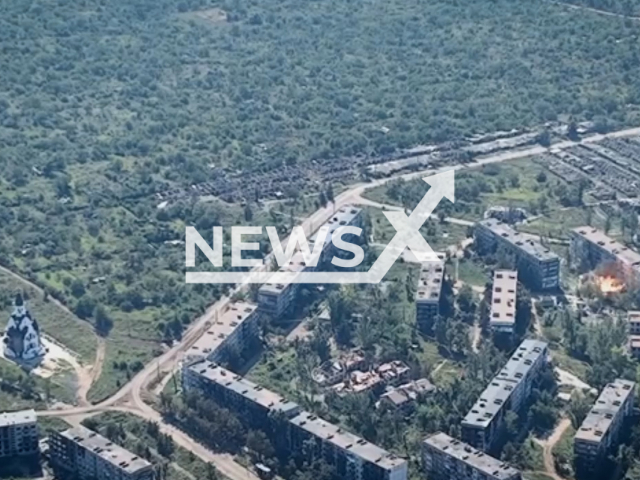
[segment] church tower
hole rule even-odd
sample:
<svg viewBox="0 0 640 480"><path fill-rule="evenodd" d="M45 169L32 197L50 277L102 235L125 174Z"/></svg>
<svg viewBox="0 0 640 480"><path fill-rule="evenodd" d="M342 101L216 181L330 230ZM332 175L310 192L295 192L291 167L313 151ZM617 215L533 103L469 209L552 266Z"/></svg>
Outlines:
<svg viewBox="0 0 640 480"><path fill-rule="evenodd" d="M41 340L40 330L37 322L31 315L27 308L24 300L22 294L18 293L15 298L14 303L14 309L7 325L3 342L4 354L7 359L14 361L24 368L34 368L40 364L46 352L46 350Z"/></svg>

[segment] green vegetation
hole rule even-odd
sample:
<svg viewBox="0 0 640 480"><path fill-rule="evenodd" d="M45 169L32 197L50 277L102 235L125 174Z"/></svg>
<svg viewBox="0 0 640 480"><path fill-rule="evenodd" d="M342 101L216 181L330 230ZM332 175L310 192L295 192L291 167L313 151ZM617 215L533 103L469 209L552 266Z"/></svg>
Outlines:
<svg viewBox="0 0 640 480"><path fill-rule="evenodd" d="M83 422L86 427L96 431L118 444L123 446L153 464L156 477L161 480L191 480L195 477L204 480L223 480L222 474L218 473L213 465L205 463L197 457L192 452L174 444L171 438L160 431L157 424L143 420L131 414L116 412L106 412L94 417L91 417Z"/></svg>

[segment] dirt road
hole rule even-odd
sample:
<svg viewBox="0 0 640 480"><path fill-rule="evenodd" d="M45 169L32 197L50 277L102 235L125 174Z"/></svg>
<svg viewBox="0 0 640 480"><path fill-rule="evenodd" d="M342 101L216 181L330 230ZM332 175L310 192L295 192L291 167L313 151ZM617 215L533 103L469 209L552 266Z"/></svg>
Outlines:
<svg viewBox="0 0 640 480"><path fill-rule="evenodd" d="M546 440L534 439L543 449L543 455L546 474L555 480L565 480L556 472L553 454L553 449L560 440L565 432L571 425L571 421L567 418L563 418L556 427L551 435Z"/></svg>

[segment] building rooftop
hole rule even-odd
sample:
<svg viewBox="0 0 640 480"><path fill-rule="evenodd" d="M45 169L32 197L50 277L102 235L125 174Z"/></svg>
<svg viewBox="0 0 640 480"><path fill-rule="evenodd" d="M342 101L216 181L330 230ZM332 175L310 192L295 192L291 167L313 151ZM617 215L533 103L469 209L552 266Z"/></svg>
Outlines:
<svg viewBox="0 0 640 480"><path fill-rule="evenodd" d="M38 422L37 421L37 416L34 410L32 408L31 410L27 410L11 412L6 412L0 413L0 427L24 425Z"/></svg>
<svg viewBox="0 0 640 480"><path fill-rule="evenodd" d="M475 449L471 446L449 436L443 433L438 433L424 440L424 444L457 459L473 469L492 479L507 480L514 478L519 478L520 472L509 465L482 452Z"/></svg>
<svg viewBox="0 0 640 480"><path fill-rule="evenodd" d="M217 350L220 346L240 325L254 314L257 308L255 304L244 302L235 302L230 305L229 309L220 315L217 320L213 322L206 332L200 337L186 353L186 357L197 357L208 358L210 354Z"/></svg>
<svg viewBox="0 0 640 480"><path fill-rule="evenodd" d="M417 399L420 394L426 395L434 392L436 388L427 378L422 378L402 385L382 395L380 400L385 400L391 403L397 407Z"/></svg>
<svg viewBox="0 0 640 480"><path fill-rule="evenodd" d="M278 394L262 387L230 371L225 369L214 363L202 361L189 366L189 370L238 394L270 411L279 411L284 413L288 416L293 416L299 411L299 407L296 403L289 401Z"/></svg>
<svg viewBox="0 0 640 480"><path fill-rule="evenodd" d="M330 245L333 232L339 227L352 224L361 212L361 209L350 205L347 205L335 212L331 218L319 228L326 226L330 229L325 240L323 250ZM307 269L307 266L304 257L300 251L296 251L288 265L279 267L279 272L291 272L300 273ZM260 289L260 293L278 295L287 288L290 284L265 283ZM309 240L309 245L310 251L313 251L313 246L319 232L315 232Z"/></svg>
<svg viewBox="0 0 640 480"><path fill-rule="evenodd" d="M516 350L496 377L497 379L506 380L516 384L520 382L528 373L534 363L538 360L540 356L544 355L548 344L542 341L531 339L525 339Z"/></svg>
<svg viewBox="0 0 640 480"><path fill-rule="evenodd" d="M490 322L491 325L515 325L516 302L517 282L517 272L509 270L498 270L494 272Z"/></svg>
<svg viewBox="0 0 640 480"><path fill-rule="evenodd" d="M640 253L633 250L616 240L611 238L602 231L589 226L584 226L573 229L573 233L592 243L597 245L615 257L620 262L631 267L640 273Z"/></svg>
<svg viewBox="0 0 640 480"><path fill-rule="evenodd" d="M488 218L478 223L492 231L495 235L499 236L517 248L529 255L534 257L540 261L547 261L554 260L559 258L556 254L535 240L529 235L521 233L515 230L509 225L493 218Z"/></svg>
<svg viewBox="0 0 640 480"><path fill-rule="evenodd" d="M325 245L331 244L332 234L340 227L353 224L355 220L361 213L362 209L351 205L347 205L336 211L330 219L321 226L329 228L325 241ZM318 231L310 237L310 242L315 243L318 235Z"/></svg>
<svg viewBox="0 0 640 480"><path fill-rule="evenodd" d="M483 428L490 424L493 419L507 401L515 388L527 375L532 366L545 351L547 344L538 340L526 339L520 345L501 370L483 392L463 421L463 425L479 428Z"/></svg>
<svg viewBox="0 0 640 480"><path fill-rule="evenodd" d="M416 302L439 302L443 282L445 267L444 261L439 261L435 262L422 262L416 295Z"/></svg>
<svg viewBox="0 0 640 480"><path fill-rule="evenodd" d="M599 443L606 434L625 401L634 393L635 387L635 383L630 381L620 379L616 379L615 381L606 385L582 424L575 436L575 441L595 443Z"/></svg>
<svg viewBox="0 0 640 480"><path fill-rule="evenodd" d="M68 439L99 456L110 463L114 466L130 474L134 474L139 471L145 469L150 469L151 465L148 461L127 450L95 432L84 427L80 426L69 429L61 433L62 436Z"/></svg>
<svg viewBox="0 0 640 480"><path fill-rule="evenodd" d="M407 462L405 460L339 427L325 421L309 412L304 411L290 420L292 424L296 425L313 435L322 439L341 449L350 453L364 460L387 470L394 470Z"/></svg>
<svg viewBox="0 0 640 480"><path fill-rule="evenodd" d="M628 314L628 321L631 323L640 323L640 311L629 311Z"/></svg>

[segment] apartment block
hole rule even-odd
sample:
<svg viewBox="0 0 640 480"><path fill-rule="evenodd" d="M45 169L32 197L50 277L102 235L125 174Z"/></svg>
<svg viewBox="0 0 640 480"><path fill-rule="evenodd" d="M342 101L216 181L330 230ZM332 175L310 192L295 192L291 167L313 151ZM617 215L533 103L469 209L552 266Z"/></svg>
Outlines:
<svg viewBox="0 0 640 480"><path fill-rule="evenodd" d="M571 246L570 246L573 263L584 269L592 270L604 264L616 265L628 280L640 282L640 254L607 235L602 231L589 226L584 226L574 229L570 232Z"/></svg>
<svg viewBox="0 0 640 480"><path fill-rule="evenodd" d="M276 317L280 317L290 309L297 297L299 284L291 283L276 283L270 282L263 285L258 291L258 304L261 311ZM345 206L335 212L331 218L321 226L327 228L327 235L324 242L318 264L323 265L330 261L334 255L341 257L349 254L343 251L338 251L331 241L338 228L346 226L353 226L360 227L362 223L362 209L351 206ZM280 267L279 272L290 272L295 275L305 271L312 271L317 268L306 264L302 254L298 251L294 255L288 265ZM315 244L319 239L318 231L309 239L309 246L312 252ZM355 236L347 234L343 236L344 241L355 242Z"/></svg>
<svg viewBox="0 0 640 480"><path fill-rule="evenodd" d="M464 441L485 452L492 451L500 442L503 432L505 416L508 411L520 411L525 405L536 382L538 375L548 360L548 344L540 341L528 339L523 341L502 369L492 380L463 420L462 425L462 437Z"/></svg>
<svg viewBox="0 0 640 480"><path fill-rule="evenodd" d="M480 254L492 253L502 248L516 259L516 268L520 274L520 280L531 288L537 290L550 290L558 288L560 284L560 258L529 235L518 232L510 226L495 219L490 218L476 223L474 233L476 248Z"/></svg>
<svg viewBox="0 0 640 480"><path fill-rule="evenodd" d="M622 429L625 422L633 413L635 394L635 383L630 381L618 379L605 386L574 438L574 459L577 478L596 478L598 470L609 455L614 454L619 442Z"/></svg>
<svg viewBox="0 0 640 480"><path fill-rule="evenodd" d="M517 284L517 272L509 270L498 270L494 272L489 324L492 331L499 333L513 334L515 330L516 312Z"/></svg>
<svg viewBox="0 0 640 480"><path fill-rule="evenodd" d="M423 466L430 480L518 480L522 479L521 473L511 466L443 433L438 433L425 439L422 450Z"/></svg>
<svg viewBox="0 0 640 480"><path fill-rule="evenodd" d="M407 480L408 466L407 461L392 454L383 449L320 418L308 412L302 412L290 421L290 443L292 450L298 452L311 450L314 458L321 458L336 468L338 475L342 478L353 480Z"/></svg>
<svg viewBox="0 0 640 480"><path fill-rule="evenodd" d="M407 480L407 462L364 440L307 412L301 410L299 405L218 366L208 362L200 362L183 368L183 385L185 391L198 391L234 412L240 420L253 428L271 430L275 418L287 420L284 432L278 432L278 436L287 442L288 450L293 454L309 454L317 458L322 458L335 467L340 475L351 480Z"/></svg>
<svg viewBox="0 0 640 480"><path fill-rule="evenodd" d="M0 459L4 458L33 455L39 453L37 421L37 417L34 410L26 410L22 411L0 413Z"/></svg>
<svg viewBox="0 0 640 480"><path fill-rule="evenodd" d="M629 350L632 356L640 359L640 311L629 311L628 314L629 342Z"/></svg>
<svg viewBox="0 0 640 480"><path fill-rule="evenodd" d="M419 327L423 330L430 330L440 312L440 302L444 278L445 266L444 261L436 262L422 262L421 269L416 294L416 320Z"/></svg>
<svg viewBox="0 0 640 480"><path fill-rule="evenodd" d="M154 476L152 465L148 462L95 432L83 427L75 427L62 432L51 434L49 442L51 463L57 475L64 474L83 480L152 480Z"/></svg>
<svg viewBox="0 0 640 480"><path fill-rule="evenodd" d="M255 428L266 428L270 421L270 416L277 412L287 418L291 418L299 413L300 407L296 403L288 401L279 395L264 388L214 363L203 361L188 365L184 365L182 371L182 378L183 390L187 392L196 391L213 400L239 415L241 421Z"/></svg>
<svg viewBox="0 0 640 480"><path fill-rule="evenodd" d="M205 360L212 362L222 363L228 360L230 350L243 354L247 348L259 338L259 313L256 305L246 302L233 302L227 310L214 320L207 330L192 346L185 354L185 362L191 362Z"/></svg>

